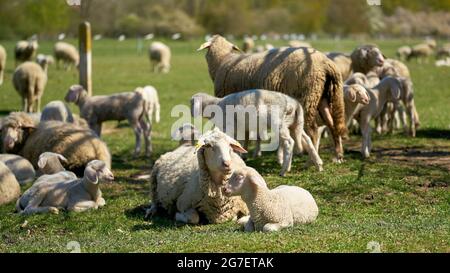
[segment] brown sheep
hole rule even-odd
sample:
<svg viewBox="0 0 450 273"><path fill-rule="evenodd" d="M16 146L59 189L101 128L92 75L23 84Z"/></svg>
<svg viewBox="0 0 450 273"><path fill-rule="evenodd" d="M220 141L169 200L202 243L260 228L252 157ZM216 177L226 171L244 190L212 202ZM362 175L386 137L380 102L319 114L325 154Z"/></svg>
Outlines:
<svg viewBox="0 0 450 273"><path fill-rule="evenodd" d="M198 50L208 49L206 56L210 75L214 83L216 97L223 97L229 94L251 89L263 89L281 92L291 96L300 101L305 111L305 130L315 143L318 140L316 118L318 110L331 130L335 144L337 161L341 162L343 158L342 136L346 134L342 78L334 63L322 53L312 48L287 48L274 49L266 52L253 54L242 54L234 52L237 47L219 35L215 35L210 41L203 44Z"/></svg>

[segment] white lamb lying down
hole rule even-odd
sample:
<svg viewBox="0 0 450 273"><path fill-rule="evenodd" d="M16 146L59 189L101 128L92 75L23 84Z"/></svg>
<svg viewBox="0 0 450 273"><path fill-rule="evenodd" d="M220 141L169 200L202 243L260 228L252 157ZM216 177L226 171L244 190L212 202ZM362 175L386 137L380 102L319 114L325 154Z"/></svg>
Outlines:
<svg viewBox="0 0 450 273"><path fill-rule="evenodd" d="M317 218L319 210L315 201L311 194L307 191L299 187L283 185L271 190L268 188L266 183L259 173L254 169L249 167L243 167L234 172L224 190L225 195L230 196L241 196L248 207L250 212L250 217L244 217L239 220L240 224L245 225L245 231L249 232L254 231L262 231L266 232L275 231L298 224L304 224L312 222Z"/></svg>
<svg viewBox="0 0 450 273"><path fill-rule="evenodd" d="M84 172L84 177L80 179L69 180L65 180L58 182L52 181L36 183L23 194L16 204L16 210L21 214L46 213L51 213L58 214L60 209L65 209L70 211L81 212L90 209L97 209L105 205L105 201L99 188L99 182L110 181L114 179L112 172L108 169L103 161L98 160L94 160L88 163Z"/></svg>

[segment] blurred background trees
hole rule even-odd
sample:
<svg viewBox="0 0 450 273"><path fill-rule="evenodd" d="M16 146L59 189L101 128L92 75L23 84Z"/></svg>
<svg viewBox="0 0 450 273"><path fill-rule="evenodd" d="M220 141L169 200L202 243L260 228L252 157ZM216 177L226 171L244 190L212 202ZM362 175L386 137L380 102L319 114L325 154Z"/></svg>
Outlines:
<svg viewBox="0 0 450 273"><path fill-rule="evenodd" d="M418 36L431 35L443 37L450 37L450 0L381 0L381 6L369 6L365 0L195 0L84 0L87 4L81 15L79 9L67 5L65 0L0 0L0 39L15 38L25 38L35 33L39 33L40 37L53 37L59 33L75 34L81 16L92 23L94 33L100 33L106 36L116 36L123 34L130 36L141 36L151 33L164 36L169 36L175 33L181 33L184 38L196 37L208 33L232 34L237 36L270 33L297 33L322 35L326 34L343 36L363 34L393 36Z"/></svg>

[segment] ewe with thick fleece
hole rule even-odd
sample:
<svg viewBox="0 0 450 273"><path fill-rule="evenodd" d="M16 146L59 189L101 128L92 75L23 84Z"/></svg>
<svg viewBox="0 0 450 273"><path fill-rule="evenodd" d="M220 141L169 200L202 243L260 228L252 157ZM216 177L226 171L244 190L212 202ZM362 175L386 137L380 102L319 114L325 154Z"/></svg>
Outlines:
<svg viewBox="0 0 450 273"><path fill-rule="evenodd" d="M223 116L215 116L220 113L215 114L213 121L217 127L222 123L224 132L227 132L228 126L244 130L239 132L234 132L236 136L245 136L245 144L244 148L247 149L250 136L257 136L257 148L255 151L255 156L260 153L260 140L265 139L268 134L268 130L274 130L278 133L279 147L279 161L282 166L280 173L281 176L285 176L286 172L290 171L295 143L303 146L307 150L311 160L318 170L322 170L323 163L316 151L311 140L304 130L304 120L303 109L300 103L296 100L282 93L257 89L230 94L221 99L204 93L198 93L191 97L191 110L194 117L200 115L207 118L211 118L212 113L207 110L219 110L217 109L208 109L208 106L218 106L223 114ZM232 124L227 125L227 108L228 106L240 107L244 107L241 112L236 108L236 114L233 115ZM249 107L254 107L255 113L254 120L246 120L245 115L246 111L253 110Z"/></svg>
<svg viewBox="0 0 450 273"><path fill-rule="evenodd" d="M39 64L32 62L25 62L17 67L13 75L13 84L16 90L22 98L23 111L28 112L39 112L40 110L41 96L42 98L47 81L47 67L46 62L42 68Z"/></svg>
<svg viewBox="0 0 450 273"><path fill-rule="evenodd" d="M145 144L145 155L150 156L152 151L151 142L151 118L147 116L149 123L145 119L148 114L148 103L140 92L127 92L104 96L89 96L87 91L80 85L72 85L69 89L64 101L74 103L79 107L81 117L85 119L88 123L90 128L100 137L101 135L102 123L106 121L115 120L119 121L124 120L128 120L134 131L136 140L134 155L139 155L141 151L141 134L144 138Z"/></svg>
<svg viewBox="0 0 450 273"><path fill-rule="evenodd" d="M146 107L147 111L147 118L148 116L150 122L154 121L153 120L153 115L154 113L156 123L160 123L160 107L158 93L156 89L152 86L147 86L143 87L139 87L135 89L135 91L141 93L142 96L147 105Z"/></svg>
<svg viewBox="0 0 450 273"><path fill-rule="evenodd" d="M111 156L107 147L92 130L80 127L73 124L56 121L50 121L42 122L36 126L32 119L26 113L14 112L4 119L2 128L4 152L18 154L28 159L37 169L40 155L45 152L54 152L62 155L68 160L66 168L80 174L88 162L96 159L104 161L109 168L111 165Z"/></svg>
<svg viewBox="0 0 450 273"><path fill-rule="evenodd" d="M396 102L400 98L401 92L401 84L398 79L388 76L383 79L378 85L368 90L370 98L369 104L364 106L360 108L357 114L358 118L357 119L359 123L361 129L362 135L362 141L361 152L364 158L368 158L370 156L371 144L371 130L370 121L375 118L379 116L387 102Z"/></svg>
<svg viewBox="0 0 450 273"><path fill-rule="evenodd" d="M3 162L12 172L21 186L31 182L35 179L36 173L34 168L32 164L26 159L20 156L11 154L0 154L0 162Z"/></svg>
<svg viewBox="0 0 450 273"><path fill-rule="evenodd" d="M327 57L333 61L336 65L344 81L349 78L352 72L352 67L351 65L352 61L350 57L350 55L344 53L336 52L331 52L326 54Z"/></svg>
<svg viewBox="0 0 450 273"><path fill-rule="evenodd" d="M245 203L238 197L231 198L224 196L222 190L235 168L245 166L244 162L235 152L246 152L237 141L231 138L216 128L201 137L196 147L189 145L182 145L175 150L162 155L154 164L150 180L152 206L147 211L147 215L153 216L160 208L165 210L171 215L175 215L176 220L187 223L198 224L200 220L199 213L204 214L208 223L220 223L235 219L248 213Z"/></svg>
<svg viewBox="0 0 450 273"><path fill-rule="evenodd" d="M80 58L79 55L77 48L74 46L65 42L57 42L54 46L54 55L56 62L57 68L59 68L59 64L62 62L66 70L70 69L71 66L76 67L78 67Z"/></svg>
<svg viewBox="0 0 450 273"><path fill-rule="evenodd" d="M103 161L95 160L88 163L84 172L84 178L72 180L69 181L65 180L58 182L53 181L49 182L42 181L35 184L23 194L16 204L16 211L26 215L36 213L51 213L58 214L61 209L78 212L82 212L91 209L97 209L104 206L106 203L99 188L99 183L113 181L114 177L112 173Z"/></svg>
<svg viewBox="0 0 450 273"><path fill-rule="evenodd" d="M2 45L0 45L0 87L3 84L4 72L6 68L6 60L7 56L6 51Z"/></svg>
<svg viewBox="0 0 450 273"><path fill-rule="evenodd" d="M15 54L15 65L17 66L18 62L21 62L30 61L34 59L36 55L38 47L38 42L35 40L30 40L28 41L19 41L17 42L14 50Z"/></svg>
<svg viewBox="0 0 450 273"><path fill-rule="evenodd" d="M11 202L17 199L20 195L20 186L16 178L12 172L4 163L0 161L0 206Z"/></svg>
<svg viewBox="0 0 450 273"><path fill-rule="evenodd" d="M244 167L234 172L224 189L224 193L228 196L241 196L249 209L250 213L249 219L245 222L242 220L238 221L245 225L245 231L249 232L254 231L261 231L268 232L277 231L298 224L305 224L313 222L317 218L319 211L318 207L312 195L304 189L299 187L283 185L271 190L268 188L266 183L259 173L255 169L248 167Z"/></svg>
<svg viewBox="0 0 450 273"><path fill-rule="evenodd" d="M153 67L152 70L156 73L158 72L167 73L170 71L171 65L171 51L169 47L161 42L153 42L150 46L149 51L149 55L150 61Z"/></svg>
<svg viewBox="0 0 450 273"><path fill-rule="evenodd" d="M305 113L305 130L316 144L317 138L316 123L317 109L325 119L333 137L335 143L337 161L341 162L343 158L343 150L341 137L347 134L344 119L344 107L342 85L342 79L334 63L322 53L312 48L288 48L274 49L266 52L253 54L241 54L234 51L238 48L219 35L215 35L212 39L201 46L199 50L207 49L206 58L210 75L214 83L215 95L221 97L244 90L261 89L276 91L287 94L301 102Z"/></svg>

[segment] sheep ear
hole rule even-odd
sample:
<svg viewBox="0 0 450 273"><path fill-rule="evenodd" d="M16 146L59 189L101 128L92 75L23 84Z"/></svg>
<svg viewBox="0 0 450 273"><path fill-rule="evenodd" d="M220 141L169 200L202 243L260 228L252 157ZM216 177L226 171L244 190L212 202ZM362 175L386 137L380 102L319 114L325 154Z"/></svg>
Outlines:
<svg viewBox="0 0 450 273"><path fill-rule="evenodd" d="M236 152L241 153L247 153L247 152L241 145L238 141L234 140L230 143L231 148Z"/></svg>
<svg viewBox="0 0 450 273"><path fill-rule="evenodd" d="M267 185L263 178L259 175L251 175L250 177L250 181L255 185L261 187L267 187Z"/></svg>
<svg viewBox="0 0 450 273"><path fill-rule="evenodd" d="M68 162L67 158L60 154L57 155L60 161L66 163Z"/></svg>
<svg viewBox="0 0 450 273"><path fill-rule="evenodd" d="M96 184L98 183L98 176L96 171L91 167L87 167L85 170L84 174L88 179L91 183Z"/></svg>
<svg viewBox="0 0 450 273"><path fill-rule="evenodd" d="M37 163L39 168L42 169L46 166L47 162L47 157L40 157L38 161L38 163Z"/></svg>
<svg viewBox="0 0 450 273"><path fill-rule="evenodd" d="M205 49L210 48L212 43L210 42L212 41L210 41L203 43L197 50L197 51L201 51Z"/></svg>
<svg viewBox="0 0 450 273"><path fill-rule="evenodd" d="M351 102L356 102L356 93L354 89L353 88L349 86L350 87L347 87L346 91L347 95Z"/></svg>

